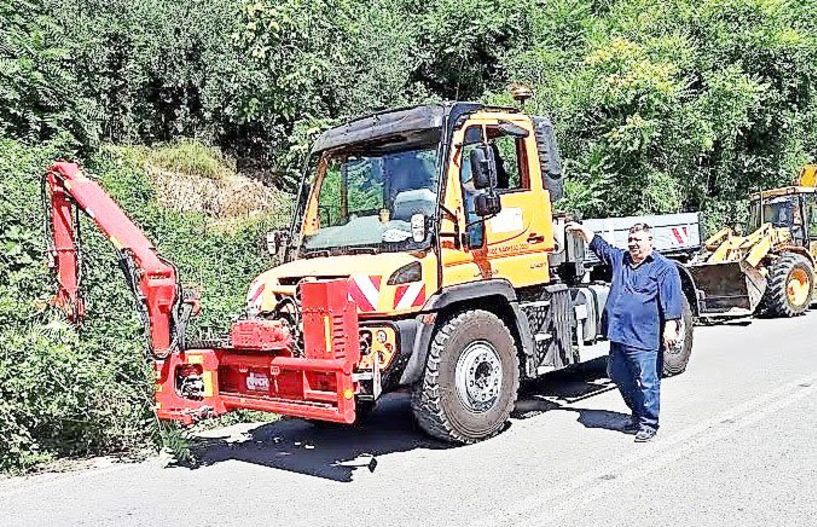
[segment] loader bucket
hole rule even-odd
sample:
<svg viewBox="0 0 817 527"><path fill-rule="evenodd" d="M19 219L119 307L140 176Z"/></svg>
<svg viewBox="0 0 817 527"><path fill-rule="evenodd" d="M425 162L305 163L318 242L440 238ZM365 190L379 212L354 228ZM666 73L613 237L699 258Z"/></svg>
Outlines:
<svg viewBox="0 0 817 527"><path fill-rule="evenodd" d="M699 292L700 304L700 314L704 316L721 315L746 315L754 313L762 298L766 288L766 279L757 269L742 262L695 263L687 266Z"/></svg>

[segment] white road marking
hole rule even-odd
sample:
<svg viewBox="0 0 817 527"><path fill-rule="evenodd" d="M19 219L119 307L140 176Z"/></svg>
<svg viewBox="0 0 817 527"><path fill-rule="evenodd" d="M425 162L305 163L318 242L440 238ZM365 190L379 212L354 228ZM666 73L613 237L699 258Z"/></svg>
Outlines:
<svg viewBox="0 0 817 527"><path fill-rule="evenodd" d="M726 438L764 418L769 414L791 405L805 397L817 392L817 372L760 395L700 423L668 436L661 436L652 443L644 445L635 445L636 453L596 469L585 472L558 488L523 496L516 506L502 509L502 513L470 525L482 527L543 525L576 510L580 507L621 486L642 478L646 475L714 442Z"/></svg>

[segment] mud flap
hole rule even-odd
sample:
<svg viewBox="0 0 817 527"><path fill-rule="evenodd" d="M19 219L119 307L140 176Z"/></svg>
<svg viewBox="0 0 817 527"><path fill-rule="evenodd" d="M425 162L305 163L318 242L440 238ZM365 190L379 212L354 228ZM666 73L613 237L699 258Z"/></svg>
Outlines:
<svg viewBox="0 0 817 527"><path fill-rule="evenodd" d="M701 315L743 315L753 313L759 304L767 287L767 279L755 268L742 262L722 262L714 263L693 264L687 267L694 280L695 284L700 296Z"/></svg>

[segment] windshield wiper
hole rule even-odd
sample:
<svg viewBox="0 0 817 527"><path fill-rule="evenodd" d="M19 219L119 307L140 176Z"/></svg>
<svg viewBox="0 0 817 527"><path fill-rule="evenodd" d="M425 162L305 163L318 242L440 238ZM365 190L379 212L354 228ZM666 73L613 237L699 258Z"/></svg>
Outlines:
<svg viewBox="0 0 817 527"><path fill-rule="evenodd" d="M351 254L378 254L378 250L372 247L349 247L347 251Z"/></svg>
<svg viewBox="0 0 817 527"><path fill-rule="evenodd" d="M307 251L304 253L304 257L307 258L324 256L328 257L332 255L331 254L330 250L326 249L322 250L317 250Z"/></svg>

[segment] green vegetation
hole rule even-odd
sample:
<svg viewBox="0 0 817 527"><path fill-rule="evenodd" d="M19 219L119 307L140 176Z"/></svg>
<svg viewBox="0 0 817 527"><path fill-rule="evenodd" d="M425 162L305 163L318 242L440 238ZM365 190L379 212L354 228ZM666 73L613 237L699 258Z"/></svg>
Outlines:
<svg viewBox="0 0 817 527"><path fill-rule="evenodd" d="M260 251L261 232L285 220L288 198L271 187L291 191L310 140L325 127L351 116L390 106L453 98L511 104L506 88L510 82L528 83L536 93L525 109L552 116L566 162L568 200L561 207L595 216L702 209L709 228L743 218L748 191L789 181L799 165L817 156L817 34L813 29L817 3L794 0L546 0L524 3L507 0L363 0L0 0L0 335L0 470L22 470L56 457L137 450L163 442L150 410L139 324L109 246L86 227L86 289L89 302L89 320L78 333L45 304L53 287L45 265L39 181L43 168L57 156L82 160L170 258L179 263L184 281L201 287L206 312L193 329L198 335L221 330L240 309L245 288L252 276L270 264ZM179 443L170 431L164 443Z"/></svg>

